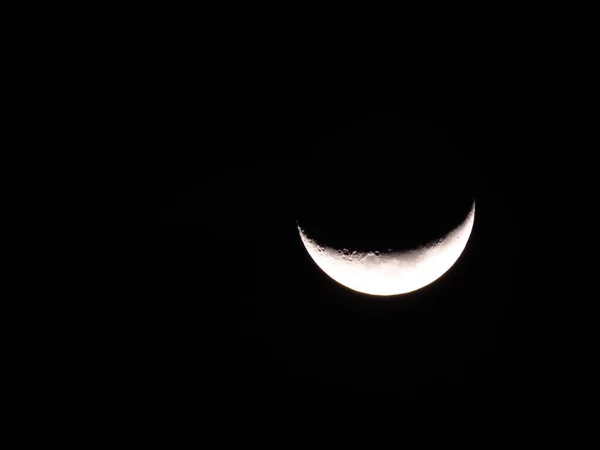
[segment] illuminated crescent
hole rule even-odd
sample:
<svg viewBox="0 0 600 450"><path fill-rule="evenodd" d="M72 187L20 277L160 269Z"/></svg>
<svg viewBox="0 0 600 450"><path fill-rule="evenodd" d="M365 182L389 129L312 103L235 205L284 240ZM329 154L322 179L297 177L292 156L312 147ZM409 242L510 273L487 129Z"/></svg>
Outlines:
<svg viewBox="0 0 600 450"><path fill-rule="evenodd" d="M423 288L439 278L452 267L459 258L467 244L473 227L475 214L475 204L474 202L465 220L442 238L416 249L406 251L370 252L350 252L344 249L337 249L324 246L309 237L302 228L298 226L301 239L310 256L327 275L337 282L353 290L371 295L387 296L407 293Z"/></svg>

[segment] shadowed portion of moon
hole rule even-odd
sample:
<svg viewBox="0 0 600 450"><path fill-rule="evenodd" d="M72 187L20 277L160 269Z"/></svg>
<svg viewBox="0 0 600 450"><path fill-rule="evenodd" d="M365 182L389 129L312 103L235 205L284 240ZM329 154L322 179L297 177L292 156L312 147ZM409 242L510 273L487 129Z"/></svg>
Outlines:
<svg viewBox="0 0 600 450"><path fill-rule="evenodd" d="M408 250L442 237L461 223L471 209L475 195L473 187L466 184L467 173L441 161L430 165L428 169L422 169L414 157L412 162L413 172L402 174L393 166L388 169L381 168L375 173L357 168L350 180L334 175L322 180L314 180L312 189L306 192L303 206L297 219L308 235L327 246L352 249L359 251L384 250L390 248L396 250Z"/></svg>
<svg viewBox="0 0 600 450"><path fill-rule="evenodd" d="M392 249L407 250L442 237L462 222L469 212L475 197L476 172L472 158L454 146L443 130L416 121L397 121L382 115L350 130L342 130L327 141L320 144L304 161L307 169L305 179L296 182L301 186L296 218L308 235L328 246L363 251Z"/></svg>
<svg viewBox="0 0 600 450"><path fill-rule="evenodd" d="M339 210L334 206L319 211L315 208L311 213L299 218L298 223L312 238L326 246L362 251L409 250L440 238L459 225L467 215L474 201L473 196L465 193L460 194L454 191L454 197L445 192L434 196L417 194L407 197L399 196L395 198L383 197L387 199L387 204L381 204L381 198L362 204L358 201L353 205L347 205Z"/></svg>

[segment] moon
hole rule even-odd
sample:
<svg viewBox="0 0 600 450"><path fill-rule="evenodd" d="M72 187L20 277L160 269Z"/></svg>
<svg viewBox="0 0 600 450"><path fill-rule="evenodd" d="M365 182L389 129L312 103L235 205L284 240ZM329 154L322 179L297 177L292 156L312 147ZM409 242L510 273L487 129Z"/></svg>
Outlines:
<svg viewBox="0 0 600 450"><path fill-rule="evenodd" d="M302 241L308 253L321 270L337 282L355 291L376 296L391 296L412 292L431 284L445 273L456 263L466 246L472 231L475 215L475 201L463 222L441 238L414 249L399 251L352 251L327 246L308 236L306 231L298 224L298 230Z"/></svg>

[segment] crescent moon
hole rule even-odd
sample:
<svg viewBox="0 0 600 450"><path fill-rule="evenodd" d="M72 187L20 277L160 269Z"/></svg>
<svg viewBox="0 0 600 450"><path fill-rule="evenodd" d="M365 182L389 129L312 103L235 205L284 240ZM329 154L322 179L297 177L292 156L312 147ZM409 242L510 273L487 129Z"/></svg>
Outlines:
<svg viewBox="0 0 600 450"><path fill-rule="evenodd" d="M408 293L423 288L438 279L456 263L467 244L473 227L475 214L475 201L466 218L461 224L441 238L416 249L405 251L373 252L350 252L345 249L339 249L323 246L307 235L304 229L298 225L298 230L302 241L308 253L314 261L329 277L348 288L362 293L380 296L388 296Z"/></svg>

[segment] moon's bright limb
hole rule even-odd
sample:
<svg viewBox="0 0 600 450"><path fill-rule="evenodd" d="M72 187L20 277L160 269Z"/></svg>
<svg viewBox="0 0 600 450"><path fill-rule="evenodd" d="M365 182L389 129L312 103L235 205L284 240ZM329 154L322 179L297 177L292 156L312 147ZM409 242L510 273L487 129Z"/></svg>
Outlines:
<svg viewBox="0 0 600 450"><path fill-rule="evenodd" d="M344 249L337 249L323 246L310 238L302 228L298 226L301 239L307 251L315 262L326 274L339 283L353 290L371 295L388 296L412 292L432 283L440 277L454 265L465 248L473 227L475 212L475 202L464 222L440 239L415 250L390 252L350 252Z"/></svg>

